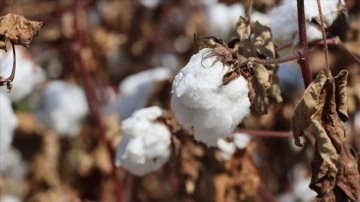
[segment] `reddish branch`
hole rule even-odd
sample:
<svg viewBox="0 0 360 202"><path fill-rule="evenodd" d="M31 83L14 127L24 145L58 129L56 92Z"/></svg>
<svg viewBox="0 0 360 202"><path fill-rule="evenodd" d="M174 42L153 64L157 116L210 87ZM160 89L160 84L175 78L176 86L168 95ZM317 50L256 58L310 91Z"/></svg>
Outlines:
<svg viewBox="0 0 360 202"><path fill-rule="evenodd" d="M102 117L100 113L99 104L95 91L96 86L92 85L93 84L91 76L86 68L82 57L80 53L82 45L82 34L79 28L78 16L79 6L80 0L75 0L73 5L74 19L75 41L76 62L77 62L81 80L82 80L85 91L89 105L92 117L93 117L99 129L101 138L107 145L107 146L111 159L114 159L115 155L114 149L112 147L111 143L107 140L106 136L106 132L103 123ZM112 173L114 181L115 189L116 201L120 202L123 201L123 185L116 168L115 162L112 160Z"/></svg>
<svg viewBox="0 0 360 202"><path fill-rule="evenodd" d="M298 61L301 67L305 88L307 88L310 84L312 79L311 78L308 55L308 48L306 31L304 3L304 0L297 0L298 18L299 38L300 41L301 55L300 59Z"/></svg>

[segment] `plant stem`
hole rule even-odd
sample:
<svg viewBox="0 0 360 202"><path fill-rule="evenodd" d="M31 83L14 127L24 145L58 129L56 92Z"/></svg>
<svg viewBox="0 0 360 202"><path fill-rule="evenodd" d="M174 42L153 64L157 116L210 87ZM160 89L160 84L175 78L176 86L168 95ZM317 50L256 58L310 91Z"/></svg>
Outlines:
<svg viewBox="0 0 360 202"><path fill-rule="evenodd" d="M304 0L297 0L298 18L299 38L300 45L301 51L301 56L299 60L298 61L301 67L305 88L306 88L310 85L311 81L311 76L309 64L308 55L308 48L307 41L305 15L304 4Z"/></svg>
<svg viewBox="0 0 360 202"><path fill-rule="evenodd" d="M324 44L325 63L327 76L330 78L332 77L331 71L329 66L328 55L328 47L327 42L325 29L323 17L322 11L321 4L320 0L317 0L318 9L319 13L321 26L323 42Z"/></svg>
<svg viewBox="0 0 360 202"><path fill-rule="evenodd" d="M277 131L259 130L254 130L240 129L236 129L235 132L244 133L254 136L267 137L292 137L292 132Z"/></svg>
<svg viewBox="0 0 360 202"><path fill-rule="evenodd" d="M263 60L258 58L252 58L254 57L248 58L248 60L253 62L257 64L269 65L272 64L279 64L287 62L298 59L301 57L301 53L299 52L293 54L283 58L273 59L267 59Z"/></svg>
<svg viewBox="0 0 360 202"><path fill-rule="evenodd" d="M78 15L78 11L80 10L79 6L80 0L75 0L73 5L74 19L75 41L76 62L78 63L79 67L79 71L81 80L82 80L86 95L88 101L92 116L94 119L100 131L100 137L101 141L105 142L111 159L115 159L115 153L110 142L106 139L106 131L104 127L102 117L100 113L99 107L99 103L94 90L95 86L90 82L93 80L85 66L83 59L80 53L82 45L82 34L79 28ZM112 161L112 172L114 183L115 188L114 189L114 193L116 197L116 201L120 202L123 201L123 186L122 181L119 176L117 170L116 166L114 161Z"/></svg>

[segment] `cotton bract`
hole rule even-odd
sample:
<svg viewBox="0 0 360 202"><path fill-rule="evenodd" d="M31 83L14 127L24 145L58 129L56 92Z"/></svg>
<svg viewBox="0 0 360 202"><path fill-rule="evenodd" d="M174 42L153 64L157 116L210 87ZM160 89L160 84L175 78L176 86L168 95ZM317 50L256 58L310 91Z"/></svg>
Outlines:
<svg viewBox="0 0 360 202"><path fill-rule="evenodd" d="M37 117L42 123L55 130L59 135L66 136L73 136L79 134L82 119L86 116L89 111L89 109L87 101L86 96L82 88L74 84L70 84L62 81L51 81L46 85L42 96L41 105L37 111Z"/></svg>
<svg viewBox="0 0 360 202"><path fill-rule="evenodd" d="M18 124L18 120L12 108L10 99L8 98L7 94L0 92L0 153L7 151L10 147L13 139L13 133Z"/></svg>
<svg viewBox="0 0 360 202"><path fill-rule="evenodd" d="M141 176L153 171L157 170L166 163L171 153L170 148L170 133L167 127L163 124L156 121L157 118L162 115L162 110L158 107L150 107L138 110L130 117L122 122L122 138L117 149L116 158L116 165L124 168L133 174Z"/></svg>
<svg viewBox="0 0 360 202"><path fill-rule="evenodd" d="M218 61L214 63L216 56L208 58L204 57L211 49L206 48L201 50L197 54L193 55L187 65L177 74L173 83L172 92L171 105L177 119L184 128L194 128L194 138L211 146L216 146L218 139L226 136L232 133L236 126L249 114L250 102L248 95L249 90L246 80L241 75L226 85L222 85L222 80L229 67Z"/></svg>
<svg viewBox="0 0 360 202"><path fill-rule="evenodd" d="M288 45L295 45L299 44L298 31L297 1L291 0L284 0L282 4L278 7L272 10L271 14L271 18L270 22L272 30L273 41L277 46L282 47ZM308 42L318 40L322 38L322 34L320 26L316 25L311 22L314 19L319 21L319 14L318 10L317 1L309 1L304 1L305 14L306 26L307 38ZM338 0L321 0L322 11L324 18L324 23L329 27L334 21L339 13ZM344 5L343 0L340 0L341 4Z"/></svg>

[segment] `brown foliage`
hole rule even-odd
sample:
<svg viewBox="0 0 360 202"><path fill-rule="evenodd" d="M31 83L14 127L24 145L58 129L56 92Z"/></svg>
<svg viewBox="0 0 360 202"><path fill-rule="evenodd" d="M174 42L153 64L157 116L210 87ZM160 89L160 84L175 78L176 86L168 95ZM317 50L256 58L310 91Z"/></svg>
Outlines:
<svg viewBox="0 0 360 202"><path fill-rule="evenodd" d="M343 122L348 119L346 102L346 87L348 71L341 71L335 78L329 78L324 72L320 72L315 80L306 90L303 97L298 104L294 112L293 121L293 129L295 142L298 146L302 146L299 137L304 135L304 130L311 126L311 131L316 138L314 158L312 164L312 178L310 188L317 192L319 201L360 201L360 177L358 169L356 153L352 152L350 147L345 141L345 130Z"/></svg>

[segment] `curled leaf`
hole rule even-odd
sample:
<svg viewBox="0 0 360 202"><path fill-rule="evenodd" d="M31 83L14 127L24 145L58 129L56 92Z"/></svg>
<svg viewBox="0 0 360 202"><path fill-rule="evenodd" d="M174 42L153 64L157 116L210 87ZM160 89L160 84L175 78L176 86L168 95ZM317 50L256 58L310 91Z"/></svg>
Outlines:
<svg viewBox="0 0 360 202"><path fill-rule="evenodd" d="M292 126L293 134L295 141L296 146L303 146L301 142L299 137L304 135L304 130L310 126L310 117L316 112L317 108L321 107L320 104L320 95L327 79L324 72L320 72L317 77L309 86L305 91L303 98L299 102L296 107L292 119Z"/></svg>
<svg viewBox="0 0 360 202"><path fill-rule="evenodd" d="M342 121L346 121L349 118L347 110L347 105L346 86L347 82L348 72L344 70L343 70L338 73L340 74L335 77L336 89L337 94L336 96L337 110Z"/></svg>
<svg viewBox="0 0 360 202"><path fill-rule="evenodd" d="M5 39L7 39L14 45L21 45L26 47L30 47L29 46L31 42L37 35L41 26L42 26L42 22L35 21L31 21L22 16L14 14L7 14L7 15L0 17L0 48L4 50L6 50Z"/></svg>

